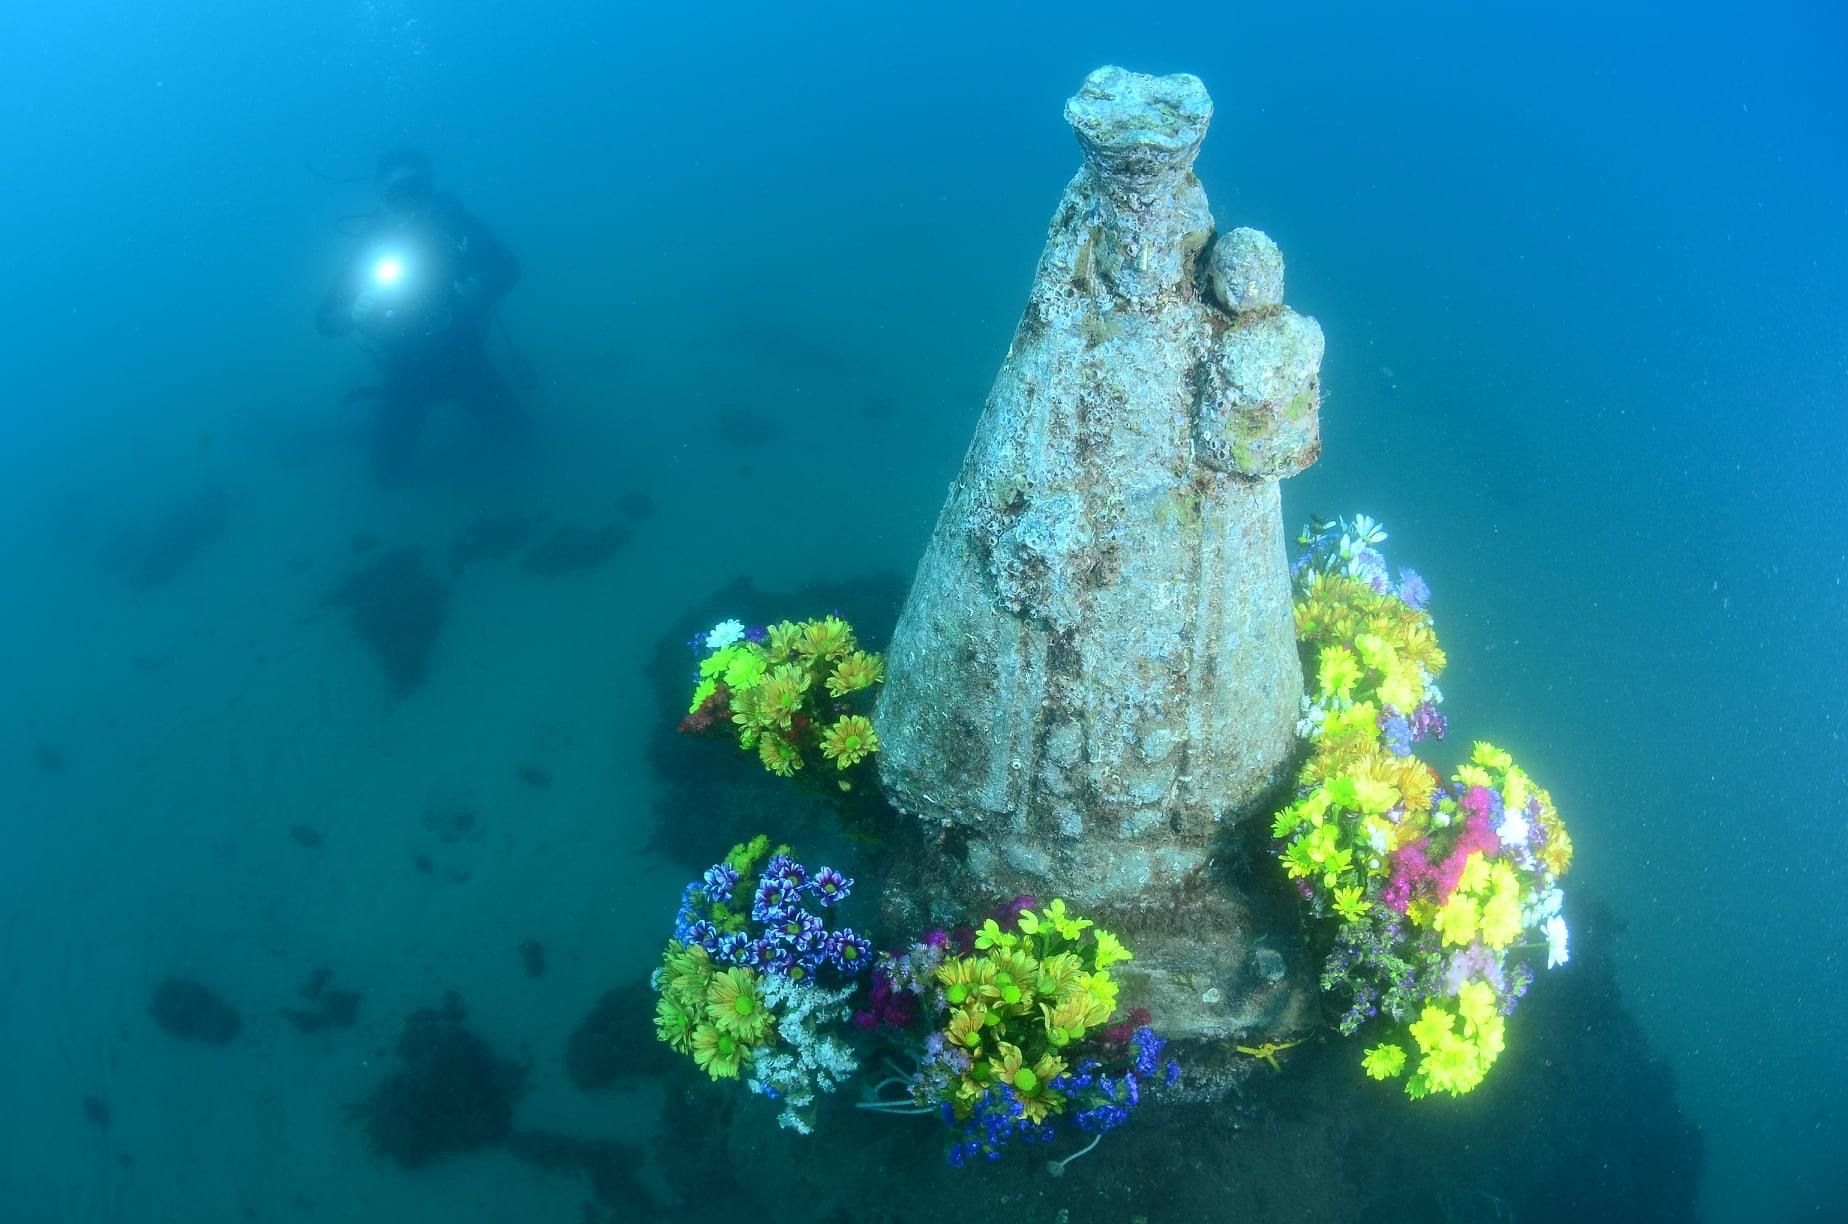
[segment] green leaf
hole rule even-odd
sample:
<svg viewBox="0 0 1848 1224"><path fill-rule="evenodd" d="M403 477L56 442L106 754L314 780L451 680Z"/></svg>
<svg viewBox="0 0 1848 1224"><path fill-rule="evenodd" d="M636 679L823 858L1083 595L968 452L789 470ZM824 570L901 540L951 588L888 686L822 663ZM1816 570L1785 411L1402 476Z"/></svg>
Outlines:
<svg viewBox="0 0 1848 1224"><path fill-rule="evenodd" d="M1018 938L1012 934L1001 930L993 917L985 921L983 928L975 937L974 946L978 949L1010 949L1018 943Z"/></svg>

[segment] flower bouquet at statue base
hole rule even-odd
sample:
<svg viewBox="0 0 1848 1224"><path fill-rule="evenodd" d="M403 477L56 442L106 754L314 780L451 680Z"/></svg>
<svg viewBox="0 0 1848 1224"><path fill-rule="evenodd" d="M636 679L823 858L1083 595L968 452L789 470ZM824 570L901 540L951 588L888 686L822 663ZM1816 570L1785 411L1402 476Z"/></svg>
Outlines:
<svg viewBox="0 0 1848 1224"><path fill-rule="evenodd" d="M852 791L866 763L879 749L878 738L866 713L873 687L885 680L882 656L860 649L851 625L833 614L817 619L751 628L736 620L725 621L689 642L697 661L690 705L678 728L684 733L725 737L756 757L768 773L784 779L811 779L841 792Z"/></svg>
<svg viewBox="0 0 1848 1224"><path fill-rule="evenodd" d="M1074 1150L1046 1162L1054 1176L1131 1116L1150 1091L1175 1082L1180 1072L1142 1009L1118 1019L1118 987L1108 968L1132 955L1111 933L1068 911L1062 899L1040 908L1032 897L1019 897L974 928L930 931L902 952L884 956L872 974L867 1004L853 1019L862 1030L887 1034L897 1052L883 1062L887 1075L872 1086L860 1108L890 1114L936 1116L950 1130L947 1159L958 1167L978 1156L994 1161L1015 1145L1040 1145L1053 1153L1063 1132L1075 1132Z"/></svg>
<svg viewBox="0 0 1848 1224"><path fill-rule="evenodd" d="M1535 976L1524 954L1543 952L1549 968L1567 960L1560 880L1572 860L1572 842L1549 796L1504 750L1482 742L1447 781L1416 755L1416 745L1447 732L1436 678L1446 663L1426 607L1430 593L1422 578L1408 569L1392 580L1377 545L1387 537L1375 522L1359 515L1353 521L1317 522L1303 533L1304 554L1294 567L1296 628L1311 688L1298 729L1310 746L1294 800L1275 815L1272 830L1279 859L1329 943L1320 985L1342 1004L1341 1033L1371 1035L1361 1062L1367 1074L1381 1080L1403 1076L1408 1095L1462 1094L1481 1084L1505 1045L1506 1022Z"/></svg>
<svg viewBox="0 0 1848 1224"><path fill-rule="evenodd" d="M685 889L671 939L651 980L657 994L655 1023L658 1038L693 1061L714 1080L735 1080L779 1105L778 1124L806 1135L812 1129L819 1096L833 1091L858 1071L858 1060L844 1036L850 1033L851 997L872 960L870 943L850 929L829 924L834 906L849 897L854 881L829 867L808 870L783 846L773 848L762 835L737 847Z"/></svg>

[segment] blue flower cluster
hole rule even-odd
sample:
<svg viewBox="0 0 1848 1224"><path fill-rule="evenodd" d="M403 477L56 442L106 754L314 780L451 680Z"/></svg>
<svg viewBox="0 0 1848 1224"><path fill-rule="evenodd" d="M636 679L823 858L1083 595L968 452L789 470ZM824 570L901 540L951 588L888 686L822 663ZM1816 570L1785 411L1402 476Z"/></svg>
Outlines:
<svg viewBox="0 0 1848 1224"><path fill-rule="evenodd" d="M1057 1121L1068 1121L1080 1131L1099 1137L1124 1123L1141 1103L1145 1091L1173 1085L1181 1077L1178 1063L1164 1056L1167 1042L1146 1025L1137 1028L1127 1042L1127 1062L1120 1056L1112 1062L1122 1068L1118 1074L1108 1074L1098 1058L1086 1058L1045 1086L1064 1103L1038 1123L1027 1119L1025 1107L1013 1088L1003 1083L992 1084L974 1104L966 1121L957 1123L955 1107L947 1101L940 1107L945 1122L954 1132L946 1155L951 1166L960 1167L978 1156L997 1161L1010 1144L1044 1144L1057 1137ZM920 1064L919 1081L930 1073L926 1064Z"/></svg>
<svg viewBox="0 0 1848 1224"><path fill-rule="evenodd" d="M945 1122L957 1131L947 1151L948 1162L954 1167L960 1167L978 1155L997 1161L1010 1143L1017 1140L1025 1144L1048 1143L1056 1136L1055 1128L1048 1122L1035 1123L1026 1119L1024 1106L1010 1085L1000 1083L992 1085L975 1104L967 1122L957 1128L952 1104L945 1102L941 1107Z"/></svg>
<svg viewBox="0 0 1848 1224"><path fill-rule="evenodd" d="M871 962L872 943L849 928L829 929L826 917L806 907L830 908L850 896L854 880L826 866L812 873L788 854L773 855L746 895L739 895L740 874L728 861L715 864L686 888L676 920L674 937L684 944L701 946L719 964L743 966L800 980L812 978L825 967L846 975L856 975Z"/></svg>
<svg viewBox="0 0 1848 1224"><path fill-rule="evenodd" d="M1072 1071L1053 1080L1050 1086L1077 1107L1069 1114L1078 1130L1101 1135L1123 1124L1141 1103L1144 1086L1170 1086L1179 1080L1180 1066L1172 1059L1162 1059L1167 1042L1146 1025L1135 1030L1128 1042L1130 1064L1119 1076L1108 1075L1096 1059L1084 1059Z"/></svg>

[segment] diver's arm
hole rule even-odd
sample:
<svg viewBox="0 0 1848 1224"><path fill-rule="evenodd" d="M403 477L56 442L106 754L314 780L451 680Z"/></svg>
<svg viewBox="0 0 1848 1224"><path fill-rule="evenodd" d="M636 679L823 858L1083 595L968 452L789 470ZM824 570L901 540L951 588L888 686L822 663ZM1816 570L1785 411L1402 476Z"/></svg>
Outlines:
<svg viewBox="0 0 1848 1224"><path fill-rule="evenodd" d="M464 277L478 281L480 297L484 305L490 304L514 288L521 276L520 264L509 248L480 221L457 204L453 207L452 222L466 238L467 259Z"/></svg>

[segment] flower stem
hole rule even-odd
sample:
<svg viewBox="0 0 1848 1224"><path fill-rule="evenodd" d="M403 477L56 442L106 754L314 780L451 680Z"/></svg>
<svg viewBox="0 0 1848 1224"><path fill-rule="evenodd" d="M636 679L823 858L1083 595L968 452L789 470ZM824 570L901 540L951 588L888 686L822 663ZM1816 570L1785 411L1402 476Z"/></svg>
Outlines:
<svg viewBox="0 0 1848 1224"><path fill-rule="evenodd" d="M1051 1177L1062 1177L1065 1171L1065 1166L1094 1149L1101 1141L1103 1136L1100 1131L1091 1141L1088 1145L1064 1159L1048 1161L1046 1170Z"/></svg>

